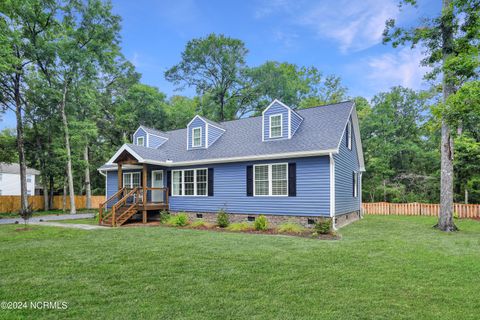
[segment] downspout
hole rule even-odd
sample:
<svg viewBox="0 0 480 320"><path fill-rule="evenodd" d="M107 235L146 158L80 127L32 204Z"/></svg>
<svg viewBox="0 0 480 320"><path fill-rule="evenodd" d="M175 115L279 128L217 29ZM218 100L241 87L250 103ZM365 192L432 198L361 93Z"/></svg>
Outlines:
<svg viewBox="0 0 480 320"><path fill-rule="evenodd" d="M329 153L330 167L329 165L330 171L330 217L332 221L332 226L333 230L337 230L336 226L335 225L335 163L334 158L332 153Z"/></svg>

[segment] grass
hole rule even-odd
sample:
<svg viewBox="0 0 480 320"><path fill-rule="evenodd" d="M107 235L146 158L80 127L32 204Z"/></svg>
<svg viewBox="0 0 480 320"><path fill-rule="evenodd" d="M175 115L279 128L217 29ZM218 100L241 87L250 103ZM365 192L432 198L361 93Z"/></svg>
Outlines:
<svg viewBox="0 0 480 320"><path fill-rule="evenodd" d="M341 229L342 240L329 241L292 237L229 233L158 227L118 228L90 231L34 226L32 231L18 232L15 225L0 226L0 264L2 268L0 279L0 301L67 301L68 310L0 310L0 319L30 318L41 319L71 318L76 319L104 318L109 319L148 318L163 319L390 319L477 319L480 308L480 221L457 220L461 233L445 234L431 228L436 219L427 217L369 216L363 220Z"/></svg>
<svg viewBox="0 0 480 320"><path fill-rule="evenodd" d="M69 213L68 209L64 214L63 210L50 210L46 211L39 211L33 212L32 216L36 217L48 215L58 215L69 214ZM0 213L0 219L5 218L19 218L20 216L18 212L3 212L5 213ZM77 209L77 213L91 213L98 212L98 209Z"/></svg>

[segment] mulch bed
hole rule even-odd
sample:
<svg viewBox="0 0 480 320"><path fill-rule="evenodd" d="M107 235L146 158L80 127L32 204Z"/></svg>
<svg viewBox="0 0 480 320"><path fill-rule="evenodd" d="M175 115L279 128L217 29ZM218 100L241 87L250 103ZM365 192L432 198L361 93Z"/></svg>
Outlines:
<svg viewBox="0 0 480 320"><path fill-rule="evenodd" d="M151 227L158 226L170 228L187 229L210 231L218 232L237 233L259 234L266 235L288 236L308 238L323 240L341 240L341 235L336 233L332 234L326 234L312 235L313 231L311 230L307 230L301 233L289 233L285 232L281 233L276 229L270 229L263 231L259 231L252 229L247 230L235 231L229 230L225 228L221 228L217 226L206 226L204 225L195 227L189 226L182 227L172 226L162 224L158 221L152 221L145 224L141 222L132 222L122 225L122 227Z"/></svg>

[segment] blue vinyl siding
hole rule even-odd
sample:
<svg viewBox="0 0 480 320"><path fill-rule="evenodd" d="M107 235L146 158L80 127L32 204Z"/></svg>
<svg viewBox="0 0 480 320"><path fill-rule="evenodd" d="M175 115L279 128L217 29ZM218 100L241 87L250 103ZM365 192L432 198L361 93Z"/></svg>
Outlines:
<svg viewBox="0 0 480 320"><path fill-rule="evenodd" d="M360 188L361 184L359 182L358 191L358 196L353 198L353 179L352 175L354 171L359 171L359 164L355 140L356 139L352 124L352 148L350 151L347 147L347 140L346 129L340 143L339 154L334 155L335 165L335 214L337 215L360 210L361 189Z"/></svg>
<svg viewBox="0 0 480 320"><path fill-rule="evenodd" d="M205 140L206 134L206 123L202 119L197 117L194 120L187 128L188 132L188 149L190 149L205 148L206 142L206 138ZM193 144L193 128L198 128L196 127L200 127L202 128L201 132L202 131L201 145L202 146L193 148L192 146Z"/></svg>
<svg viewBox="0 0 480 320"><path fill-rule="evenodd" d="M167 141L168 139L166 138L150 134L149 133L148 142L148 147L153 148L157 148Z"/></svg>
<svg viewBox="0 0 480 320"><path fill-rule="evenodd" d="M278 103L274 103L263 115L264 133L263 131L265 141L270 141L275 140L284 139L288 138L288 133L289 113L289 109L283 106ZM278 138L270 138L270 116L278 114L282 114L282 137Z"/></svg>
<svg viewBox="0 0 480 320"><path fill-rule="evenodd" d="M137 130L133 137L133 144L137 145L137 138L140 137L144 137L145 144L146 146L147 140L147 133L141 128L138 129L140 130Z"/></svg>
<svg viewBox="0 0 480 320"><path fill-rule="evenodd" d="M208 142L208 146L210 146L218 140L224 132L224 130L222 130L216 127L209 124L208 125L208 138L207 136Z"/></svg>
<svg viewBox="0 0 480 320"><path fill-rule="evenodd" d="M211 212L216 212L223 208L230 213L293 215L316 216L329 216L329 209L330 205L329 198L329 157L315 157L256 162L231 163L206 166L202 166L198 168L209 167L214 168L214 197L174 196L170 197L170 209L174 211ZM297 174L297 197L246 197L246 169L247 165L262 163L279 163L282 162L295 162Z"/></svg>
<svg viewBox="0 0 480 320"><path fill-rule="evenodd" d="M292 131L291 135L293 138L293 136L300 126L303 120L296 112L292 111L291 114L292 119L291 120L291 131Z"/></svg>

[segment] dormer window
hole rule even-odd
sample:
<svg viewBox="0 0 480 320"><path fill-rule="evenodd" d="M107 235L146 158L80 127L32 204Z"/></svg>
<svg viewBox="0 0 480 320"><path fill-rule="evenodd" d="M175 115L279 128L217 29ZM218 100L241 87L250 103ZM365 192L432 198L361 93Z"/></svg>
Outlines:
<svg viewBox="0 0 480 320"><path fill-rule="evenodd" d="M201 147L202 145L202 138L201 140L202 133L202 129L201 127L197 127L192 129L192 133L193 137L192 144L193 147Z"/></svg>
<svg viewBox="0 0 480 320"><path fill-rule="evenodd" d="M270 133L269 137L272 138L278 138L282 137L282 130L283 132L282 123L282 114L276 114L270 116Z"/></svg>
<svg viewBox="0 0 480 320"><path fill-rule="evenodd" d="M136 144L140 146L145 146L145 138L142 136L138 137L137 138L137 142Z"/></svg>

